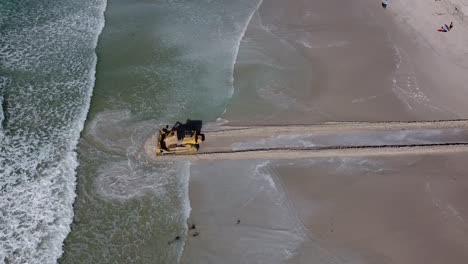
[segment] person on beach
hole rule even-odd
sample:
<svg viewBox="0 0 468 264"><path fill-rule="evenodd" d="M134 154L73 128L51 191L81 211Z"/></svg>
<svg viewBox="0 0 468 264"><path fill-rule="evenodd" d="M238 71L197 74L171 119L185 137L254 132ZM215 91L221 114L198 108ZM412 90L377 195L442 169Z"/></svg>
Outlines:
<svg viewBox="0 0 468 264"><path fill-rule="evenodd" d="M440 27L442 28L438 29L439 32L447 32L447 31L444 27Z"/></svg>
<svg viewBox="0 0 468 264"><path fill-rule="evenodd" d="M382 0L382 7L385 8L388 6L388 0Z"/></svg>

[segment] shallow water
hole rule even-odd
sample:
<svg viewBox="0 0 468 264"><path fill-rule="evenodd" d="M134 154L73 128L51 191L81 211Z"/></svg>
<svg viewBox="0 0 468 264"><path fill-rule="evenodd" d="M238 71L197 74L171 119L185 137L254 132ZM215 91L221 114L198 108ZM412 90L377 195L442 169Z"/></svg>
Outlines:
<svg viewBox="0 0 468 264"><path fill-rule="evenodd" d="M91 108L79 147L78 191L75 206L75 220L70 234L65 243L65 252L61 263L176 263L180 257L183 249L190 207L188 193L189 163L163 163L152 166L142 154L141 148L146 138L163 125L188 118L201 119L205 122L213 121L222 114L233 90L233 68L239 45L249 19L258 5L259 1L169 1L143 2L111 1L106 11L106 25L100 38L96 82ZM177 235L183 237L180 241L172 242Z"/></svg>

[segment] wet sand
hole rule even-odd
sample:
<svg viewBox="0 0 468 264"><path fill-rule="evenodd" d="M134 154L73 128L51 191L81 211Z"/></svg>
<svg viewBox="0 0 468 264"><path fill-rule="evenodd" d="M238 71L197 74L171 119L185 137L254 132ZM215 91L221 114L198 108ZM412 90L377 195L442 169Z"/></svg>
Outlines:
<svg viewBox="0 0 468 264"><path fill-rule="evenodd" d="M264 170L268 163L252 161L233 162L229 161L220 161L215 163L209 162L192 163L191 170L189 195L191 200L192 212L188 223L196 225L196 230L200 235L193 237L189 231L181 263L280 263L292 255L294 251L304 240L304 233L301 226L297 222L284 193L277 189Z"/></svg>
<svg viewBox="0 0 468 264"><path fill-rule="evenodd" d="M308 263L317 256L312 252L317 244L323 246L329 254L340 259L339 263L465 263L468 256L468 244L466 240L468 208L465 202L468 188L468 180L465 176L465 161L468 154L410 156L366 158L317 160L311 163L304 162L293 165L279 164L276 168L277 174L301 220L308 231L309 239L289 263Z"/></svg>
<svg viewBox="0 0 468 264"><path fill-rule="evenodd" d="M189 231L182 263L464 263L467 257L468 244L466 240L468 209L465 202L468 182L464 174L467 155L466 153L435 155L408 155L369 157L335 157L286 161L200 162L192 163L190 186L192 213L189 221L196 224L198 236L192 237Z"/></svg>
<svg viewBox="0 0 468 264"><path fill-rule="evenodd" d="M219 161L192 161L190 175L191 223L196 223L198 234L195 238L188 234L181 263L465 263L468 258L467 220L468 208L465 203L468 184L465 165L468 153L464 150L456 152L397 153L393 156L388 153L338 156L335 152L325 156L306 157L298 155L293 159L279 161L265 160ZM332 121L402 121L451 119L467 117L464 65L459 63L467 55L454 44L447 59L435 50L442 50L444 42L430 41L420 24L405 23L402 27L400 21L412 21L408 17L426 17L427 8L415 8L402 1L393 1L385 11L378 1L363 0L351 1L295 1L265 0L251 22L241 45L235 71L235 92L224 116L230 126L257 125L311 124Z"/></svg>
<svg viewBox="0 0 468 264"><path fill-rule="evenodd" d="M287 4L278 0L264 1L250 23L241 45L235 70L235 93L223 118L237 125L262 122L271 124L284 123L314 123L328 121L434 120L439 119L450 119L468 116L468 109L461 98L467 99L463 86L464 75L454 65L440 62L440 56L397 21L394 15L396 11L383 9L378 1L361 0L350 2L337 1L294 1ZM446 72L454 73L446 76Z"/></svg>

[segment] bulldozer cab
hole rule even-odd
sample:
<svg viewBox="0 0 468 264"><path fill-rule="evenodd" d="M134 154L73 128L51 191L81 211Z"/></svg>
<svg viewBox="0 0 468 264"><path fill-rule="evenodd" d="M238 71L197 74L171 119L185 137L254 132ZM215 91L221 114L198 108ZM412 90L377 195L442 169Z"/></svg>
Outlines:
<svg viewBox="0 0 468 264"><path fill-rule="evenodd" d="M187 119L186 123L184 124L177 121L172 128L171 131L175 131L177 134L177 140L181 140L186 137L192 137L195 133L201 134L202 122L201 120L193 120Z"/></svg>

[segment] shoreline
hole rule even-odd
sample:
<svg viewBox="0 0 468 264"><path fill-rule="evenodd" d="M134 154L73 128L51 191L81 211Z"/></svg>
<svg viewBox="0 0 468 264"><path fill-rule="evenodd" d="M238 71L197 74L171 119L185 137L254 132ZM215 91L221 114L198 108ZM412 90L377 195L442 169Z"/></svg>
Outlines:
<svg viewBox="0 0 468 264"><path fill-rule="evenodd" d="M231 78L231 89L228 93L229 95L229 99L230 97L231 99L235 89L234 86L234 74L235 66L237 62L237 59L239 51L240 44L246 32L252 18L262 4L263 0L256 0L259 2L258 3L255 9L254 9L249 17L245 23L245 26L242 32L242 34L240 34L239 39L237 42L236 52L234 52L232 67ZM223 115L226 111L226 108L223 113Z"/></svg>

